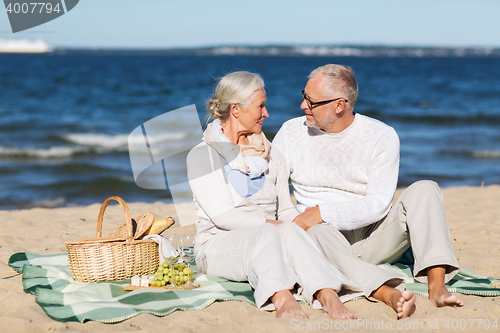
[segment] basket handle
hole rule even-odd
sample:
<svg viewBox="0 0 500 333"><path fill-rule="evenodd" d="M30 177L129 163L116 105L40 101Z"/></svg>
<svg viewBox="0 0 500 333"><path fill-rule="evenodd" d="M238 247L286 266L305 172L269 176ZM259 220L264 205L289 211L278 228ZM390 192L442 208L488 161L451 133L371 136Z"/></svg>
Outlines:
<svg viewBox="0 0 500 333"><path fill-rule="evenodd" d="M126 219L128 236L127 239L127 243L130 243L133 239L133 227L129 209L127 205L124 200L120 197L116 196L112 196L105 200L101 206L98 217L97 224L97 228L96 232L97 234L97 238L100 238L102 234L102 225L104 213L109 202L115 200L120 204L123 209Z"/></svg>

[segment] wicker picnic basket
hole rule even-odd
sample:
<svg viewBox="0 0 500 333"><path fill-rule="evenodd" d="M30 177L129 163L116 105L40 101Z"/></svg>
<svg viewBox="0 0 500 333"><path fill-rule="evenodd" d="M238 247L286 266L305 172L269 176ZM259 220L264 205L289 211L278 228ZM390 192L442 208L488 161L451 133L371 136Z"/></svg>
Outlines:
<svg viewBox="0 0 500 333"><path fill-rule="evenodd" d="M144 235L151 226L154 220L154 214L143 214L131 220L129 209L124 200L116 195L105 200L100 209L97 222L97 238L88 240L65 242L71 271L74 280L82 282L115 281L126 279L136 275L148 275L155 273L159 265L158 244L152 240L145 240L137 239ZM103 216L108 203L113 200L118 201L125 213L126 221L119 229L126 225L127 237L116 236L116 230L106 237L101 237Z"/></svg>

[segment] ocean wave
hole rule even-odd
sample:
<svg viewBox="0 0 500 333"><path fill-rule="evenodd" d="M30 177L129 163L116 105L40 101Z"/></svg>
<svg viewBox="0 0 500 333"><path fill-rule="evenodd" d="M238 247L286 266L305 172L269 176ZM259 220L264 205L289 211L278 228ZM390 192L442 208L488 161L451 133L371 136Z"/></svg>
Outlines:
<svg viewBox="0 0 500 333"><path fill-rule="evenodd" d="M500 150L490 150L486 149L482 150L455 150L451 149L451 150L447 149L449 150L442 150L441 153L444 154L460 156L469 158L471 157L479 159L500 159Z"/></svg>
<svg viewBox="0 0 500 333"><path fill-rule="evenodd" d="M85 146L96 147L101 147L109 149L116 149L120 150L127 149L127 145L128 135L114 135L96 134L83 133L79 134L69 134L62 136L63 140L72 143Z"/></svg>
<svg viewBox="0 0 500 333"><path fill-rule="evenodd" d="M67 206L68 203L66 198L62 197L58 197L54 198L26 203L22 203L19 205L23 208L32 208L36 207L43 208L57 208Z"/></svg>
<svg viewBox="0 0 500 333"><path fill-rule="evenodd" d="M23 148L1 147L0 145L0 157L21 158L37 158L41 159L62 158L66 158L78 154L88 153L91 150L87 147L76 147L60 146L56 146L45 148Z"/></svg>
<svg viewBox="0 0 500 333"><path fill-rule="evenodd" d="M472 153L471 153L473 157L484 159L500 159L500 151L498 150L481 150L479 151L472 151Z"/></svg>
<svg viewBox="0 0 500 333"><path fill-rule="evenodd" d="M43 159L66 158L81 154L95 153L100 154L107 153L111 151L128 152L129 148L129 144L140 147L144 144L144 137L140 135L131 136L123 134L113 135L99 134L81 133L79 134L69 134L60 136L61 139L74 145L60 146L55 146L40 148L25 148L0 146L0 157L17 158L30 158ZM165 149L171 148L173 143L180 143L187 137L187 133L178 132L166 133L154 135L148 135L148 141L150 145L165 142ZM159 145L155 147L163 147L163 145Z"/></svg>
<svg viewBox="0 0 500 333"><path fill-rule="evenodd" d="M142 145L144 142L144 137L141 135L136 135L132 136L125 134L110 135L104 134L82 133L77 133L73 134L67 134L62 137L65 141L80 145L94 147L98 147L115 150L122 150L120 151L128 150L128 144L130 143L134 145ZM148 135L148 141L150 144L164 141L176 141L181 140L186 137L186 133L179 132L169 133L154 135Z"/></svg>
<svg viewBox="0 0 500 333"><path fill-rule="evenodd" d="M138 188L132 176L98 175L91 177L87 177L83 180L77 178L67 179L59 179L49 183L41 184L36 184L30 185L30 189L36 193L45 193L48 195L52 194L59 196L62 194L65 197L74 199L76 198L92 196L100 196L101 194L108 197L113 195L113 193L120 193L125 196L135 192Z"/></svg>

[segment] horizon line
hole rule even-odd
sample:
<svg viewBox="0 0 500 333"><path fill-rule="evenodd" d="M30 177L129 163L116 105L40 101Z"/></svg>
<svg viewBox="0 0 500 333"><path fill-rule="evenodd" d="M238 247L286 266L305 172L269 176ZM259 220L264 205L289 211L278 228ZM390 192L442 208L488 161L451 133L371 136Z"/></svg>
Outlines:
<svg viewBox="0 0 500 333"><path fill-rule="evenodd" d="M496 46L474 45L461 46L443 45L419 44L396 44L374 43L323 43L309 44L303 43L287 44L273 43L251 44L244 44L228 43L226 44L200 45L196 46L157 46L144 47L138 46L53 46L54 49L59 50L63 49L72 50L107 50L142 51L165 51L188 50L202 50L229 47L227 48L269 48L273 47L278 48L316 47L332 47L355 48L382 48L405 49L413 49L417 48L424 49L489 49L500 49L500 45Z"/></svg>

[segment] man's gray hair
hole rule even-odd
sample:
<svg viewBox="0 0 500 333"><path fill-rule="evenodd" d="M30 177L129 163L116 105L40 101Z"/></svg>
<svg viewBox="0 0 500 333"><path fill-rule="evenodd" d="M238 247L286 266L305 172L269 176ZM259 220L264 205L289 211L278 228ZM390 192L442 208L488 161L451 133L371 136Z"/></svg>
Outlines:
<svg viewBox="0 0 500 333"><path fill-rule="evenodd" d="M351 67L333 64L329 64L317 68L310 73L308 77L309 79L321 76L324 77L323 86L325 92L333 94L337 90L346 95L343 96L331 96L332 98L343 97L347 99L352 109L357 101L358 87L355 77L354 72Z"/></svg>

